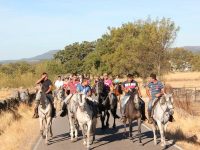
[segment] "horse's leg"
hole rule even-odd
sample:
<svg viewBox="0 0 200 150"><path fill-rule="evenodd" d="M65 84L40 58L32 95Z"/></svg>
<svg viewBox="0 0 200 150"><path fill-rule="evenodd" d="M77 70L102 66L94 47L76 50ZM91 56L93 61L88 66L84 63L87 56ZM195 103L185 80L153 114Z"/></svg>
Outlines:
<svg viewBox="0 0 200 150"><path fill-rule="evenodd" d="M50 124L50 117L45 119L46 123L46 136L45 143L48 144L48 135Z"/></svg>
<svg viewBox="0 0 200 150"><path fill-rule="evenodd" d="M50 136L53 137L52 126L52 117L50 120Z"/></svg>
<svg viewBox="0 0 200 150"><path fill-rule="evenodd" d="M106 128L105 127L104 124L105 116L105 112L101 112L101 117L100 115L102 125L102 129Z"/></svg>
<svg viewBox="0 0 200 150"><path fill-rule="evenodd" d="M139 139L139 143L142 143L141 136L141 118L138 118L137 123L138 121L138 133Z"/></svg>
<svg viewBox="0 0 200 150"><path fill-rule="evenodd" d="M43 128L44 130L43 125L44 127L43 123L43 120L40 116L39 120L40 126L40 133L43 139Z"/></svg>
<svg viewBox="0 0 200 150"><path fill-rule="evenodd" d="M129 139L132 139L132 119L128 119L129 123Z"/></svg>
<svg viewBox="0 0 200 150"><path fill-rule="evenodd" d="M164 127L160 121L157 121L158 126L160 131L161 139L161 146L164 147L166 146L164 132Z"/></svg>
<svg viewBox="0 0 200 150"><path fill-rule="evenodd" d="M123 135L126 139L126 118L123 122L124 126L124 133Z"/></svg>
<svg viewBox="0 0 200 150"><path fill-rule="evenodd" d="M74 131L75 129L75 141L79 140L78 139L78 125L73 125L75 126ZM76 120L75 119L75 121L76 121Z"/></svg>
<svg viewBox="0 0 200 150"><path fill-rule="evenodd" d="M92 120L90 120L87 125L87 150L91 149L90 148L90 134L92 126Z"/></svg>
<svg viewBox="0 0 200 150"><path fill-rule="evenodd" d="M106 112L107 117L106 126L108 129L109 127L109 122L110 114L108 110Z"/></svg>
<svg viewBox="0 0 200 150"><path fill-rule="evenodd" d="M95 136L96 132L95 133L96 130L97 118L95 118L93 119L92 128L93 137L93 141L92 144L95 140Z"/></svg>
<svg viewBox="0 0 200 150"><path fill-rule="evenodd" d="M154 121L152 127L154 138L154 144L157 145L157 138L156 129L157 131L156 123Z"/></svg>
<svg viewBox="0 0 200 150"><path fill-rule="evenodd" d="M111 109L111 113L114 119L113 125L113 129L116 128L116 109L114 108L115 109Z"/></svg>
<svg viewBox="0 0 200 150"><path fill-rule="evenodd" d="M72 142L74 137L73 132L73 122L71 116L69 116L70 129L70 134L71 140Z"/></svg>
<svg viewBox="0 0 200 150"><path fill-rule="evenodd" d="M87 145L85 132L84 131L84 125L82 124L80 124L81 132L82 130L83 140L83 145Z"/></svg>

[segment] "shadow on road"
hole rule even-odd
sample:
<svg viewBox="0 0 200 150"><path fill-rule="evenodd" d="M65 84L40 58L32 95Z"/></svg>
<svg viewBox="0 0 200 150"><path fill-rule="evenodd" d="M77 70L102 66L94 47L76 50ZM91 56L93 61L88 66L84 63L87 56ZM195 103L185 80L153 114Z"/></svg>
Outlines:
<svg viewBox="0 0 200 150"><path fill-rule="evenodd" d="M70 137L69 133L63 133L65 134L61 134L56 136L49 140L49 141L48 145L52 145L52 144L56 143L70 139Z"/></svg>

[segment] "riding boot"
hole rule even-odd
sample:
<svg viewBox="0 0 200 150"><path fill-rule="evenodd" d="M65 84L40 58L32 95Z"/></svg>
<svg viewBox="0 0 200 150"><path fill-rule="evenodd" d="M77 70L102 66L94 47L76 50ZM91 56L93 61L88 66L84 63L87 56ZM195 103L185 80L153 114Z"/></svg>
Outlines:
<svg viewBox="0 0 200 150"><path fill-rule="evenodd" d="M34 109L34 113L33 118L39 118L38 111L39 102L36 102L36 105Z"/></svg>
<svg viewBox="0 0 200 150"><path fill-rule="evenodd" d="M171 116L170 114L169 118L169 122L175 122L175 120L172 114Z"/></svg>
<svg viewBox="0 0 200 150"><path fill-rule="evenodd" d="M149 120L148 118L148 123L151 124L153 123L153 119L152 116L151 111L148 111L148 116Z"/></svg>

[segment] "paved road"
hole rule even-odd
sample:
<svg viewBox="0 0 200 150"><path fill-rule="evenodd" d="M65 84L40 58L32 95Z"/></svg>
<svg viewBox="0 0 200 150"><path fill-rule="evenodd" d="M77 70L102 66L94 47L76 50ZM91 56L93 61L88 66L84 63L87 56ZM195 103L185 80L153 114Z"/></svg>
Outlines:
<svg viewBox="0 0 200 150"><path fill-rule="evenodd" d="M153 140L153 136L152 131L149 131L146 127L142 126L142 139L143 145L139 145L138 138L136 137L135 136L137 132L136 127L133 128L133 133L134 137L133 140L125 139L124 140L123 133L123 127L120 121L117 121L117 127L115 130L111 129L103 130L100 129L100 120L98 120L97 128L96 132L97 134L95 143L91 146L91 149L98 150L131 150L135 149L148 150L152 149L153 150L159 150L163 148L160 145L154 146ZM53 132L54 136L53 139L49 139L49 145L46 145L44 140L40 138L36 144L33 149L36 150L84 150L87 149L83 146L82 142L82 138L81 135L79 139L76 143L71 143L69 135L69 130L68 121L67 117L61 118L62 117L58 117L54 120L53 125ZM179 148L177 148L172 144L168 144L168 150L176 150ZM112 123L112 119L110 119L110 127ZM133 123L134 127L137 123Z"/></svg>

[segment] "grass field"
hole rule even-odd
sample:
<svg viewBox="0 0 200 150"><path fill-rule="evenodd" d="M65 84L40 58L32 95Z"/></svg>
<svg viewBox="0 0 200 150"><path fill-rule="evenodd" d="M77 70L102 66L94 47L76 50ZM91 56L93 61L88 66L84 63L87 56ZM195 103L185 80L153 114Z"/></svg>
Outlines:
<svg viewBox="0 0 200 150"><path fill-rule="evenodd" d="M32 108L25 105L19 105L21 106L17 109L19 110L11 110L7 112L2 112L0 115L0 149L3 150L30 150L35 141L39 134L39 123L38 119L32 119L33 112Z"/></svg>

